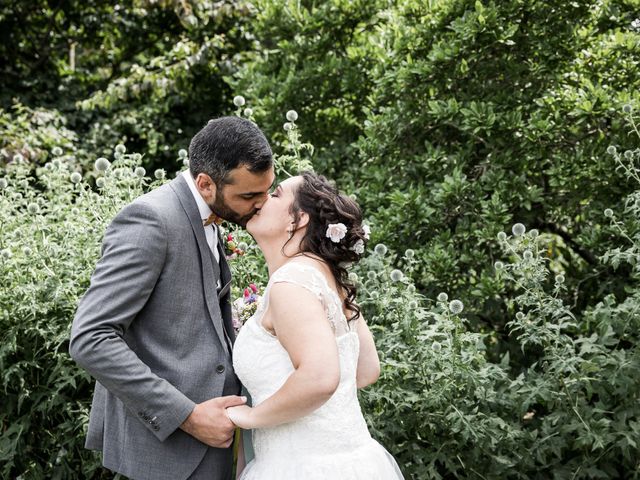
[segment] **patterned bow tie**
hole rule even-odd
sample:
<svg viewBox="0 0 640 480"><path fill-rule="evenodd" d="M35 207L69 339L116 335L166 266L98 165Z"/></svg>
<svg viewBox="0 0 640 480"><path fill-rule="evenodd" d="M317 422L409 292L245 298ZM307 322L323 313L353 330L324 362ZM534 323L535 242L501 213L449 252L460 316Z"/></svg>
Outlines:
<svg viewBox="0 0 640 480"><path fill-rule="evenodd" d="M223 222L223 218L220 217L214 213L211 213L208 218L203 220L203 224L204 226L208 226L214 223L217 225L219 225Z"/></svg>

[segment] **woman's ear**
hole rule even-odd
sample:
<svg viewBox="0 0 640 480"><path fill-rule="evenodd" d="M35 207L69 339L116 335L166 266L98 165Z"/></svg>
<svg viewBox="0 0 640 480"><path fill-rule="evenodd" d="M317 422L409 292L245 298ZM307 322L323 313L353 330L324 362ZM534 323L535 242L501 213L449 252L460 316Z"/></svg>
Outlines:
<svg viewBox="0 0 640 480"><path fill-rule="evenodd" d="M308 214L305 212L300 211L298 217L298 221L296 227L296 229L305 228L308 224L310 219Z"/></svg>
<svg viewBox="0 0 640 480"><path fill-rule="evenodd" d="M209 204L213 202L216 197L217 188L210 176L204 173L199 173L197 177L194 180L197 189L202 196L205 201Z"/></svg>

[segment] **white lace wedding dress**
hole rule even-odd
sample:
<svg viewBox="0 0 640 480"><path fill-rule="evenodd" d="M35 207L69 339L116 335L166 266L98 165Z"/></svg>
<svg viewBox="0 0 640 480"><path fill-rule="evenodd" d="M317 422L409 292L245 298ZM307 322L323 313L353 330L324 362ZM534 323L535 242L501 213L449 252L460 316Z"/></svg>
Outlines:
<svg viewBox="0 0 640 480"><path fill-rule="evenodd" d="M242 327L234 345L233 365L236 373L251 395L255 407L277 391L294 370L289 356L277 338L261 326L261 318L267 308L270 286L278 282L292 283L310 290L322 302L336 337L340 358L341 379L337 390L329 400L314 412L297 420L274 427L252 430L255 457L242 472L241 480L395 480L403 477L393 457L370 436L357 399L356 372L359 350L358 333L352 331L342 311L341 302L336 292L330 288L320 271L309 265L291 260L273 274L265 290L261 304L256 312ZM304 321L305 312L301 311L299 321Z"/></svg>

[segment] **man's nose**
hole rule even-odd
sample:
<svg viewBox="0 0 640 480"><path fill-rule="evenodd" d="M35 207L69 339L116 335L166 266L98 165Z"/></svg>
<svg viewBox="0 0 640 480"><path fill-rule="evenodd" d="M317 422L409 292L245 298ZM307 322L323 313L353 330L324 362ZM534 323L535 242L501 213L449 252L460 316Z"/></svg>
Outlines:
<svg viewBox="0 0 640 480"><path fill-rule="evenodd" d="M260 210L269 198L270 198L268 193L264 193L254 205L254 208L259 210L259 208Z"/></svg>

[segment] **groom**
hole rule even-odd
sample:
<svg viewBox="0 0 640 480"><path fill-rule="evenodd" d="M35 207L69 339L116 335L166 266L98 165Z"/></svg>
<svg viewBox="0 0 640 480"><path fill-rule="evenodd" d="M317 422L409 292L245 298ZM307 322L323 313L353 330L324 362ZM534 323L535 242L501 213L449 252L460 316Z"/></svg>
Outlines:
<svg viewBox="0 0 640 480"><path fill-rule="evenodd" d="M120 211L106 230L102 251L88 290L80 302L71 330L70 355L97 380L91 409L86 448L102 450L104 467L137 480L230 480L232 472L232 447L234 427L226 415L224 408L244 403L239 382L232 369L231 352L234 337L229 300L230 272L214 218L221 217L243 226L262 206L275 177L270 147L262 132L252 122L236 117L224 117L209 122L192 140L189 149L190 168L171 182L140 197Z"/></svg>

